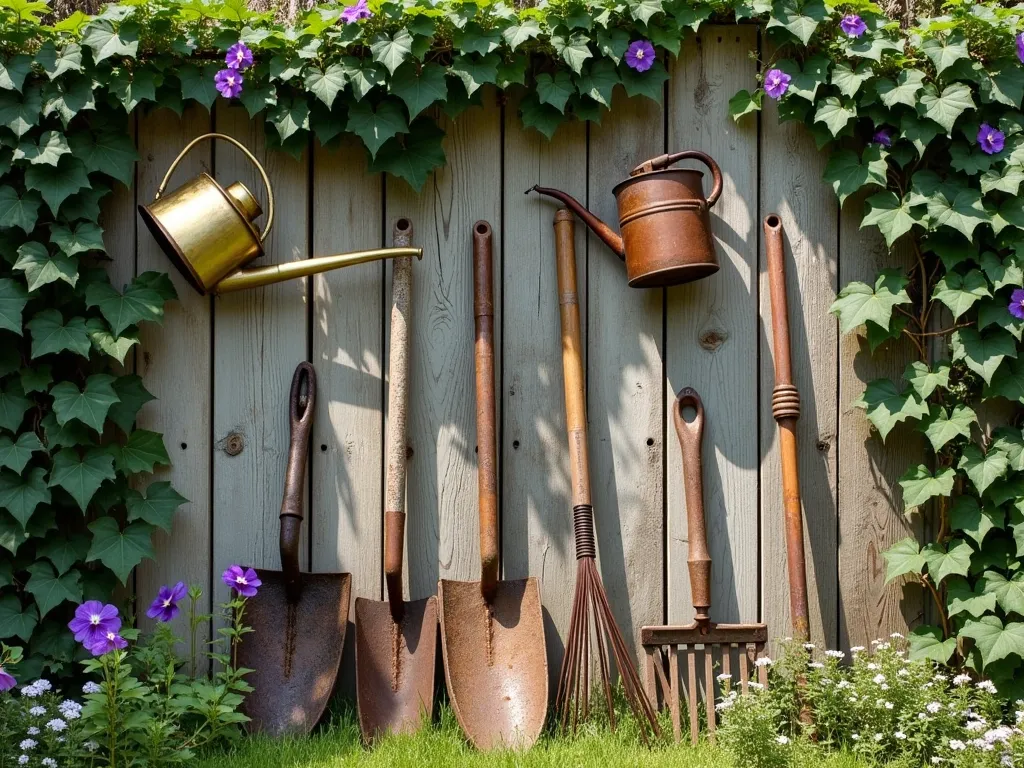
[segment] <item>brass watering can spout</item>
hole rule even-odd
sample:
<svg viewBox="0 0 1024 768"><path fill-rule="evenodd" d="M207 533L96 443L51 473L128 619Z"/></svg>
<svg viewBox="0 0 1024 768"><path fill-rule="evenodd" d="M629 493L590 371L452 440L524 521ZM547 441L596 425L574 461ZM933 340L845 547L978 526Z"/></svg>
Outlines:
<svg viewBox="0 0 1024 768"><path fill-rule="evenodd" d="M621 259L625 259L625 250L622 238L609 226L583 206L580 202L568 194L559 190L536 185L526 192L533 192L552 197L562 202L577 216Z"/></svg>
<svg viewBox="0 0 1024 768"><path fill-rule="evenodd" d="M381 248L302 260L243 270L247 263L263 255L263 246L274 222L274 197L267 173L252 153L233 137L217 133L207 133L199 136L186 145L168 169L151 203L139 206L139 213L161 248L189 283L201 294L213 293L217 294L257 287L380 259L413 256L422 259L422 249L413 247ZM223 187L208 174L202 173L168 194L164 194L168 182L182 160L199 142L219 138L237 147L256 168L267 191L267 218L261 234L252 223L264 212L252 193L239 181Z"/></svg>

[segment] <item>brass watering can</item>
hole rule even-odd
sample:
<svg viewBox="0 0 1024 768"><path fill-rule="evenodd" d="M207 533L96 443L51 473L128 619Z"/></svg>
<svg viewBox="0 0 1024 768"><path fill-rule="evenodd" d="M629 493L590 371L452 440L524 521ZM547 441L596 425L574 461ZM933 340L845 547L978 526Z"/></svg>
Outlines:
<svg viewBox="0 0 1024 768"><path fill-rule="evenodd" d="M139 206L140 215L162 249L190 284L201 294L213 293L217 294L257 287L380 259L413 256L422 259L422 249L415 247L382 248L303 260L249 269L241 269L249 262L264 255L263 244L274 222L274 197L266 171L252 153L233 137L217 133L207 133L199 136L186 145L169 167L151 203ZM236 146L257 168L267 192L268 209L266 223L260 234L252 222L262 214L262 209L250 191L239 181L223 187L207 173L202 173L172 192L164 195L168 181L186 154L200 142L209 139L221 139Z"/></svg>
<svg viewBox="0 0 1024 768"><path fill-rule="evenodd" d="M639 288L672 286L701 279L718 272L719 266L711 233L709 210L717 202L722 190L722 177L719 165L708 155L695 149L660 156L646 161L632 170L630 177L613 187L618 209L621 237L570 195L555 189L535 186L530 190L559 199L585 222L588 227L625 261L629 286ZM713 177L713 189L706 199L702 187L703 172L691 169L669 168L682 159L697 159L709 167Z"/></svg>

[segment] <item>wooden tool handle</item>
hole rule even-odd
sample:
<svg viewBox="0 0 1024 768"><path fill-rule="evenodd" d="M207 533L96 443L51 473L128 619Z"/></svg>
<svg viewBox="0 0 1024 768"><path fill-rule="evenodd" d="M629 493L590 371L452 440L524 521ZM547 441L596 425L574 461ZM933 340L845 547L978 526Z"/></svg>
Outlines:
<svg viewBox="0 0 1024 768"><path fill-rule="evenodd" d="M572 483L572 505L591 505L590 481L587 442L585 388L579 308L577 288L573 213L562 207L555 213L554 224L557 272L563 351L563 370L566 410L566 422Z"/></svg>
<svg viewBox="0 0 1024 768"><path fill-rule="evenodd" d="M492 245L492 229L487 221L478 221L473 229L475 345L476 419L477 436L479 527L481 567L481 591L488 601L493 598L498 578L499 565L496 426L495 420L494 351L493 329L494 311L492 294L493 272Z"/></svg>
<svg viewBox="0 0 1024 768"><path fill-rule="evenodd" d="M406 448L409 330L412 282L412 257L404 257L393 260L393 276L387 441L387 465L385 507L385 579L393 616L398 620L402 612L402 577L404 540L406 473ZM403 218L395 223L393 237L395 246L407 246L411 243L413 228L410 220Z"/></svg>
<svg viewBox="0 0 1024 768"><path fill-rule="evenodd" d="M299 548L303 518L303 503L311 428L316 400L316 377L312 364L302 361L294 372L289 397L290 440L288 460L280 517L279 545L282 571L284 575L286 596L292 605L298 601L301 591L301 581L299 565Z"/></svg>
<svg viewBox="0 0 1024 768"><path fill-rule="evenodd" d="M702 625L708 625L711 600L711 559L708 548L703 501L702 466L702 443L705 415L701 398L693 388L685 387L678 393L673 410L673 417L682 455L683 477L687 511L688 567L690 577L692 602L695 612L695 621ZM694 420L688 424L681 413L685 407L693 407L696 412Z"/></svg>

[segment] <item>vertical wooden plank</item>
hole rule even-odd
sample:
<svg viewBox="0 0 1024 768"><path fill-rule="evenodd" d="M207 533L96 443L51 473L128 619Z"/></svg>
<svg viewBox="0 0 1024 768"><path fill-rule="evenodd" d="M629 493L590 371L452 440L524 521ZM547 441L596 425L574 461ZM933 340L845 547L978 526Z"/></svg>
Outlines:
<svg viewBox="0 0 1024 768"><path fill-rule="evenodd" d="M424 259L414 264L408 438L411 455L407 480L407 542L406 567L412 599L436 593L438 578L475 579L479 577L473 342L474 328L472 301L472 225L481 218L490 221L495 234L494 272L502 275L501 240L501 114L492 91L484 96L484 106L471 108L454 120L442 117L439 124L445 131L446 166L436 172L418 196L405 182L391 178L387 180L386 217L388 230L398 217L409 217L415 226L415 243L424 246ZM495 349L501 349L501 285L495 286ZM500 360L495 385L501 390Z"/></svg>
<svg viewBox="0 0 1024 768"><path fill-rule="evenodd" d="M170 536L159 531L154 535L157 559L144 561L137 571L140 623L146 623L143 608L162 585L181 581L202 587L205 594L197 610L209 613L211 602L210 589L210 470L212 397L211 310L210 298L200 296L173 267L137 214L131 218L138 230L138 271L167 271L180 298L168 304L162 327L143 326L137 368L146 386L157 399L140 410L139 425L162 433L172 464L154 474L153 480L166 480L190 501L178 510ZM182 147L194 137L210 130L211 118L207 110L193 104L179 117L167 109L158 109L140 116L138 125L139 161L137 189L140 203L150 202L168 167ZM197 147L184 161L170 184L171 189L201 172L210 170L212 147L208 143ZM180 615L177 631L185 637L186 618Z"/></svg>
<svg viewBox="0 0 1024 768"><path fill-rule="evenodd" d="M663 456L665 386L662 365L664 291L630 289L621 260L598 238L590 234L588 252L587 356L588 418L594 504L601 573L610 602L626 641L638 652L641 626L663 622L664 533L663 506L664 461ZM663 106L642 98L626 101L624 92L617 87L613 109L599 126L590 127L588 194L591 210L617 229L618 219L612 188L640 162L665 152Z"/></svg>
<svg viewBox="0 0 1024 768"><path fill-rule="evenodd" d="M382 301L383 264L376 262L315 275L311 357L318 377L318 401L313 436L311 519L312 570L322 572L351 572L353 596L380 600L382 563L382 466L383 462L382 401L383 314ZM316 144L313 166L313 254L317 256L382 246L382 177L368 174L365 150L356 141L345 140L340 148L325 149ZM343 690L354 690L354 643L347 642L340 685Z"/></svg>
<svg viewBox="0 0 1024 768"><path fill-rule="evenodd" d="M706 418L703 441L704 508L712 563L712 617L716 622L756 621L758 616L757 443L750 438L757 433L757 380L748 373L757 353L757 166L758 144L756 119L744 119L738 126L728 115L728 99L755 80L756 64L747 54L757 46L757 28L733 25L704 27L676 64L670 85L669 150L697 149L706 152L721 166L724 182L723 193L710 214L721 271L710 278L668 290L666 310L666 399L668 410L666 445L668 621L675 624L689 622L693 614L687 565L688 534L680 450L671 416L676 392L687 385L696 388L704 403ZM705 195L711 192L711 174L704 166L686 163L705 171Z"/></svg>
<svg viewBox="0 0 1024 768"><path fill-rule="evenodd" d="M103 242L110 260L106 266L112 284L120 290L124 285L132 280L136 273L136 233L135 192L137 184L129 187L119 182L112 182L112 191L102 200L100 221L103 228ZM138 145L137 125L135 114L125 118L123 127ZM131 369L130 358L126 358L126 368Z"/></svg>
<svg viewBox="0 0 1024 768"><path fill-rule="evenodd" d="M217 297L214 304L213 459L213 566L216 603L227 597L227 588L219 580L220 571L233 563L279 569L279 517L289 440L288 395L295 366L307 357L307 280L292 281ZM217 106L216 129L243 142L264 165L274 187L277 206L274 227L266 244L266 255L257 263L269 265L308 257L308 163L285 154L266 152L263 119L250 120L244 108ZM255 170L242 154L226 143L215 145L216 175L225 184L238 180L245 184L265 206L266 197ZM308 526L304 526L300 562L306 569ZM240 442L241 451L231 456L227 450Z"/></svg>
<svg viewBox="0 0 1024 768"><path fill-rule="evenodd" d="M785 247L794 381L802 397L801 417L798 422L799 468L804 514L807 575L812 641L834 647L837 641L837 512L836 499L838 416L838 331L835 318L827 312L837 291L838 205L831 187L821 179L828 157L816 149L814 141L801 122L778 123L777 103L768 98L761 121L760 202L758 229L766 214L777 211L785 229ZM769 288L762 246L759 253L761 334L760 341L760 432L761 450L762 616L773 638L791 634L777 426L772 416L771 397L774 383Z"/></svg>
<svg viewBox="0 0 1024 768"><path fill-rule="evenodd" d="M524 128L517 114L516 101L505 107L504 182L504 249L507 254L503 277L504 317L503 391L504 437L502 444L502 550L505 578L514 579L536 576L540 579L544 609L551 696L555 695L572 605L576 565L574 549L561 356L562 350L554 250L553 217L558 205L551 199L522 193L535 184L561 189L584 201L586 197L586 125L575 121L561 126L551 142L534 130ZM586 231L581 222L576 225L577 274L585 275ZM581 289L580 302L585 314L585 298Z"/></svg>
<svg viewBox="0 0 1024 768"><path fill-rule="evenodd" d="M842 648L867 644L873 639L907 631L908 623L918 618L923 610L923 595L920 588L899 583L885 584L885 563L881 553L897 541L909 535L920 536L920 516L912 526L903 515L902 492L897 481L916 458L924 455L924 435L901 424L883 442L873 433L862 409L853 407L868 382L880 377L899 381L908 363L918 359L912 343L905 338L889 342L872 357L864 336L853 333L840 338L839 453L839 641ZM881 234L872 228L859 229L866 193L847 199L841 214L839 288L857 279L872 284L879 270L894 266L910 266L909 254L889 253Z"/></svg>

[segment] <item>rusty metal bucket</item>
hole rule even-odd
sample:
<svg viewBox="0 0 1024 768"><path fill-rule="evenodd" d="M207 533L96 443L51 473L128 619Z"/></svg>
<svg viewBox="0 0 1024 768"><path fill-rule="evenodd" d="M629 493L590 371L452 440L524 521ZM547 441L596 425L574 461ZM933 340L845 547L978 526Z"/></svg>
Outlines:
<svg viewBox="0 0 1024 768"><path fill-rule="evenodd" d="M262 583L258 598L247 602L244 622L254 631L245 635L238 649L237 665L254 670L246 679L255 689L243 702L242 710L250 719L246 729L276 736L307 734L321 718L335 685L345 639L350 603L351 574L345 573L301 573L299 569L299 545L303 514L303 492L306 482L306 463L316 392L316 379L313 367L305 361L298 366L293 377L290 396L291 433L285 489L281 510L280 553L282 570L257 569Z"/></svg>
<svg viewBox="0 0 1024 768"><path fill-rule="evenodd" d="M719 266L711 231L709 211L719 199L723 186L721 169L708 154L694 150L688 150L647 160L632 170L629 177L612 188L617 204L621 236L569 195L558 190L536 186L529 190L556 198L566 205L617 254L625 260L629 286L639 288L672 286L694 281L717 273ZM705 164L712 172L713 188L705 199L702 184L703 172L691 169L671 168L674 163L685 159L695 159Z"/></svg>
<svg viewBox="0 0 1024 768"><path fill-rule="evenodd" d="M438 588L442 645L448 691L457 720L470 741L479 749L511 748L526 749L535 742L544 726L548 703L548 674L540 589L538 579L499 580L497 473L494 372L492 276L492 229L486 221L474 224L474 310L476 329L475 351L481 581L440 580Z"/></svg>
<svg viewBox="0 0 1024 768"><path fill-rule="evenodd" d="M384 733L414 733L432 715L438 615L436 595L412 602L404 601L402 580L405 516L406 440L409 333L408 325L411 299L411 257L394 260L388 429L385 528L385 575L388 601L357 598L355 602L356 630L356 681L359 722L364 741L369 743ZM396 246L408 246L412 236L412 226L408 219L401 219L395 224L394 239Z"/></svg>

